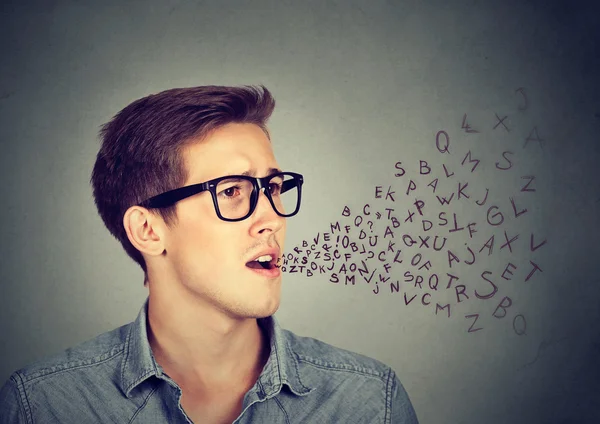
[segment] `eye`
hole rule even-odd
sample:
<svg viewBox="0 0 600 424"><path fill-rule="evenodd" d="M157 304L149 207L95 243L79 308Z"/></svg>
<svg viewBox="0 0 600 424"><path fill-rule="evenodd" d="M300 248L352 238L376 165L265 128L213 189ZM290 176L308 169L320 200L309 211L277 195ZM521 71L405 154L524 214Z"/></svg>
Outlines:
<svg viewBox="0 0 600 424"><path fill-rule="evenodd" d="M269 189L271 194L274 195L279 195L281 191L281 183L276 183L272 182L270 183L269 184Z"/></svg>
<svg viewBox="0 0 600 424"><path fill-rule="evenodd" d="M236 186L233 186L223 190L218 194L222 194L226 197L234 197L235 194L236 196L236 190L238 196L239 194L240 187Z"/></svg>

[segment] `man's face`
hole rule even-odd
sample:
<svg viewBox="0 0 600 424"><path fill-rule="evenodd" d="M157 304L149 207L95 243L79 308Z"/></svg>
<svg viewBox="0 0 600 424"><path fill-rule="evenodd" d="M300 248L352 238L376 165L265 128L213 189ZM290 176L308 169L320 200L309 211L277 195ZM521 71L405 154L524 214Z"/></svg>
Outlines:
<svg viewBox="0 0 600 424"><path fill-rule="evenodd" d="M280 301L281 273L274 277L268 277L246 266L247 262L253 260L265 249L275 248L283 255L286 220L276 214L264 193L260 192L256 208L249 218L236 222L226 222L217 217L210 192L206 191L177 202L177 224L170 230L166 239L167 258L175 279L192 296L211 307L218 309L235 318L254 318L269 316L277 310ZM270 141L259 126L251 124L230 124L216 130L208 137L200 142L189 145L182 153L188 173L187 185L199 183L226 175L238 175L248 172L255 177L262 177L271 174L270 169L279 167L274 156Z"/></svg>

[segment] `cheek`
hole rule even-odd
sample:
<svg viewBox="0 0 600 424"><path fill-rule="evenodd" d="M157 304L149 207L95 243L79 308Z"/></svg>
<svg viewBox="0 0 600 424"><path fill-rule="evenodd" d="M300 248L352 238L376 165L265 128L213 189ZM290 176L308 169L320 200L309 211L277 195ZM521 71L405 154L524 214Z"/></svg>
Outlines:
<svg viewBox="0 0 600 424"><path fill-rule="evenodd" d="M243 246L238 234L229 226L220 224L220 222L210 222L196 223L192 226L188 226L179 233L178 238L179 245L175 247L179 255L187 268L199 268L203 274L205 269L214 274L226 273L230 269L235 269L242 261L240 252Z"/></svg>
<svg viewBox="0 0 600 424"><path fill-rule="evenodd" d="M215 235L215 225L219 225L204 213L192 214L187 210L180 210L178 213L178 221L169 238L169 245L173 260L186 263L190 261L194 261L204 262L208 257L210 253L210 246L217 241Z"/></svg>
<svg viewBox="0 0 600 424"><path fill-rule="evenodd" d="M284 222L276 237L279 243L280 253L281 254L285 253L285 249L286 229L287 221L284 221Z"/></svg>
<svg viewBox="0 0 600 424"><path fill-rule="evenodd" d="M178 220L176 231L176 235L173 241L173 248L178 249L183 246L187 250L194 249L205 249L215 242L222 225L215 213L211 201L210 194L201 199L191 199L185 204L185 200L178 204L177 214Z"/></svg>

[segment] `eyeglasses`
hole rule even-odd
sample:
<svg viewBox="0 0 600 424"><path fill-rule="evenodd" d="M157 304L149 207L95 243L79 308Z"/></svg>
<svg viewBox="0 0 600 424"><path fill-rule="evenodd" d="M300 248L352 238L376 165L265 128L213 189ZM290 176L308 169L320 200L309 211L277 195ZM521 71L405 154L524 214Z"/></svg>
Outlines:
<svg viewBox="0 0 600 424"><path fill-rule="evenodd" d="M234 222L243 220L249 217L254 211L258 202L259 192L264 188L264 193L277 215L284 217L291 217L299 211L301 200L301 190L303 182L303 176L297 173L289 172L281 172L260 178L248 176L238 175L223 176L206 182L182 187L162 193L144 201L139 205L148 208L164 208L172 206L179 201L204 191L210 191L217 216L224 221Z"/></svg>

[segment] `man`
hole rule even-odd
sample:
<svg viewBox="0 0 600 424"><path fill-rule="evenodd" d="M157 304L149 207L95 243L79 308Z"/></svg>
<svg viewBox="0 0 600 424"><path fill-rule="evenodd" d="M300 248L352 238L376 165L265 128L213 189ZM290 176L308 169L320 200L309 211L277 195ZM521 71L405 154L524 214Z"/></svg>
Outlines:
<svg viewBox="0 0 600 424"><path fill-rule="evenodd" d="M142 267L149 296L135 321L14 373L0 391L1 423L259 423L417 423L414 410L394 371L378 361L282 330L273 316L280 302L281 273L277 263L284 251L286 219L299 211L303 178L300 174L281 171L272 150L266 123L275 105L266 87L203 87L169 90L134 101L101 129L102 143L91 178L97 210L111 233L120 241L128 254Z"/></svg>

